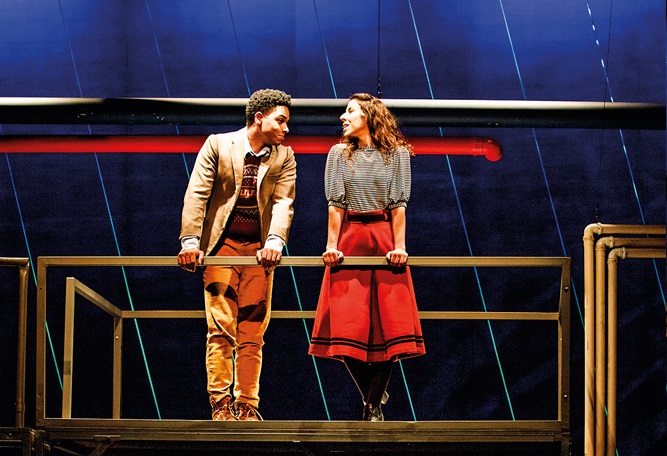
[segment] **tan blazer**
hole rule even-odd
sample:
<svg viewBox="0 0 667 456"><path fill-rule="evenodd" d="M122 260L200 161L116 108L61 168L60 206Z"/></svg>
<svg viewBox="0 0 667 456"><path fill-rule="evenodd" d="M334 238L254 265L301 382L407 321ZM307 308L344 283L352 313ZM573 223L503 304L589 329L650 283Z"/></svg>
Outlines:
<svg viewBox="0 0 667 456"><path fill-rule="evenodd" d="M189 236L200 236L200 248L208 256L220 239L241 190L245 152L244 147L247 130L244 128L235 132L210 135L205 142L198 154L184 199L180 237ZM287 242L293 214L293 203L295 196L296 162L293 150L285 146L273 146L270 153L262 157L258 173L258 201L262 246L269 234L277 235Z"/></svg>

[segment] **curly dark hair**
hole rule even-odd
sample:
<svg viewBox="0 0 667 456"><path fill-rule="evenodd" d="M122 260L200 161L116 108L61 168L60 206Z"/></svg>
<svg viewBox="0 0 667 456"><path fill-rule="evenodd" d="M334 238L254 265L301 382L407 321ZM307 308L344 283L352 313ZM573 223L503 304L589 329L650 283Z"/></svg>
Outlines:
<svg viewBox="0 0 667 456"><path fill-rule="evenodd" d="M356 100L359 104L361 109L367 120L370 134L374 144L382 154L387 163L391 156L398 148L406 148L411 156L415 154L412 145L408 143L402 134L399 130L397 119L380 99L367 93L356 93L350 96L350 100ZM352 162L354 151L359 147L357 138L343 136L341 142L347 146L344 152L346 161Z"/></svg>
<svg viewBox="0 0 667 456"><path fill-rule="evenodd" d="M256 91L250 97L246 106L246 126L250 126L254 121L255 113L260 112L265 115L272 111L276 106L285 106L289 108L291 105L291 96L282 91L274 89L267 89L269 88Z"/></svg>

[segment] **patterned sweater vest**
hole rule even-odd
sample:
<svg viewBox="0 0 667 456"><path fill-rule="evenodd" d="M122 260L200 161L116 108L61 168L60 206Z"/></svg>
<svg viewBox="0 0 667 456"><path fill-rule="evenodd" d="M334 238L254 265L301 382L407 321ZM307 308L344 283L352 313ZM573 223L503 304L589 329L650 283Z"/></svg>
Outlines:
<svg viewBox="0 0 667 456"><path fill-rule="evenodd" d="M230 221L226 230L226 237L239 241L256 242L260 242L260 236L259 213L257 199L257 181L260 158L252 154L248 153L245 158L244 162L242 186L239 197L230 217Z"/></svg>

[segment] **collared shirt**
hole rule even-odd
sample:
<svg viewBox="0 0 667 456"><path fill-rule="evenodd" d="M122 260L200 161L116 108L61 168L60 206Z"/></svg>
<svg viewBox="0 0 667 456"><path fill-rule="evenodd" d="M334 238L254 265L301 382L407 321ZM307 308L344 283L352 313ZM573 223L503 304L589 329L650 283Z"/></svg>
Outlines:
<svg viewBox="0 0 667 456"><path fill-rule="evenodd" d="M271 153L271 148L267 146L264 146L259 152L255 153L251 147L247 134L244 139L244 150L246 151L246 155L249 153L253 155L258 157L262 157L267 154Z"/></svg>

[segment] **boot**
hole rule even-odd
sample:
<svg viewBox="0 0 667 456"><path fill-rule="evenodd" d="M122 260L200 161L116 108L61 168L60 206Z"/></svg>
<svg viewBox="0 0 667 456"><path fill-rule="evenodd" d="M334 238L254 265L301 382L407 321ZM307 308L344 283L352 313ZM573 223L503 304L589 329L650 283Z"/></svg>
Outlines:
<svg viewBox="0 0 667 456"><path fill-rule="evenodd" d="M388 394L386 391L390 377L393 365L393 362L387 361L388 362L374 363L370 365L372 370L369 387L365 399L365 404L378 404L378 407L387 402L388 398Z"/></svg>
<svg viewBox="0 0 667 456"><path fill-rule="evenodd" d="M373 422L384 421L384 417L382 412L381 405L375 406L369 403L364 405L364 408L362 418L365 421L371 421Z"/></svg>

